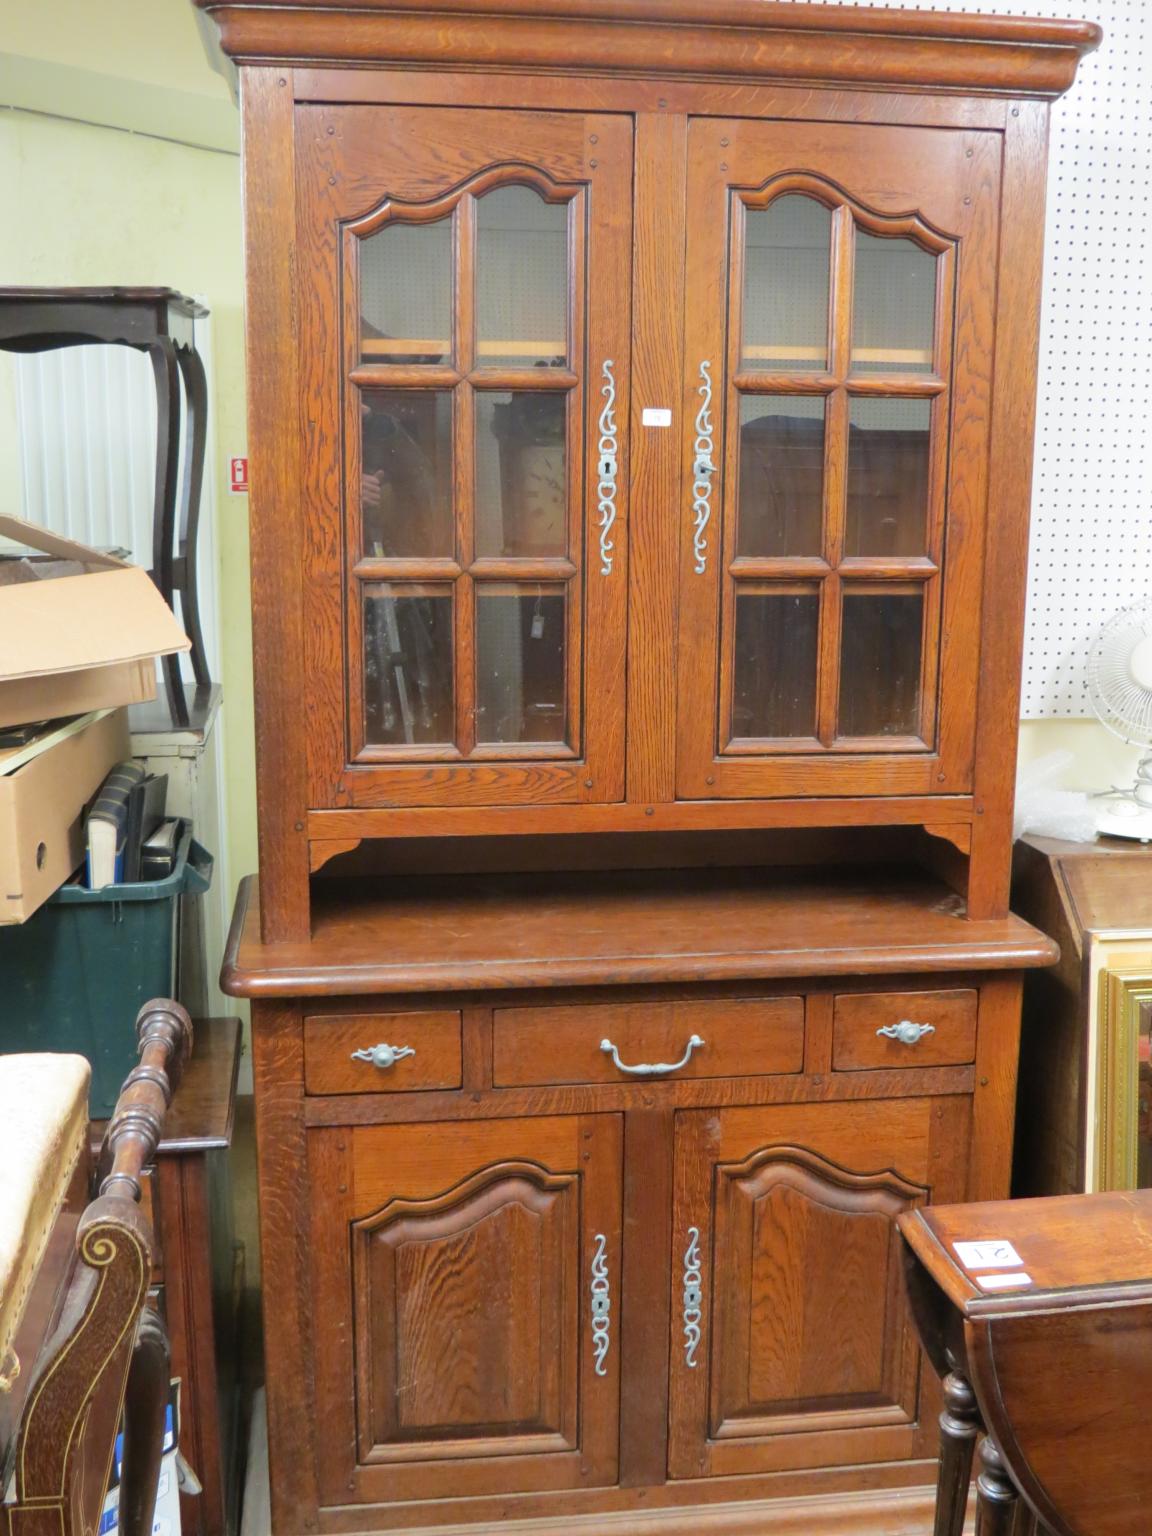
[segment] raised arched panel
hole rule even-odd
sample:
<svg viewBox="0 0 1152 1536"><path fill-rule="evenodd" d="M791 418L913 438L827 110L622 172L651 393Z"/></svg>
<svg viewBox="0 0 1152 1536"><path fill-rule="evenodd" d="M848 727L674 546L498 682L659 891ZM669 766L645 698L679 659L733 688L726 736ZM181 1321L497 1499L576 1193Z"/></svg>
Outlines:
<svg viewBox="0 0 1152 1536"><path fill-rule="evenodd" d="M969 1128L967 1103L958 1097L740 1107L684 1112L677 1116L673 1234L673 1326L668 1469L674 1478L721 1477L898 1461L932 1453L935 1416L930 1387L922 1387L919 1349L905 1297L897 1217L928 1200L963 1199Z"/></svg>
<svg viewBox="0 0 1152 1536"><path fill-rule="evenodd" d="M606 1113L318 1128L310 1134L310 1168L323 1195L314 1212L309 1249L315 1284L316 1379L326 1453L319 1470L326 1503L349 1505L416 1499L499 1496L530 1489L609 1487L618 1478L621 1340L620 1332L622 1153L622 1115Z"/></svg>
<svg viewBox="0 0 1152 1536"><path fill-rule="evenodd" d="M397 1200L355 1228L361 1455L365 1460L381 1449L454 1440L456 1453L490 1454L496 1444L523 1437L547 1437L550 1449L572 1449L577 1439L577 1312L574 1304L579 1248L579 1180L576 1174L553 1174L529 1164L507 1163L487 1168L440 1196L426 1201Z"/></svg>
<svg viewBox="0 0 1152 1536"><path fill-rule="evenodd" d="M738 1433L741 1422L752 1420L760 1433L765 1419L835 1413L862 1422L883 1412L887 1423L914 1418L916 1377L900 1274L896 1215L927 1197L927 1191L889 1171L866 1175L852 1173L815 1154L795 1147L773 1147L742 1163L717 1169L715 1303L711 1419L712 1434Z"/></svg>

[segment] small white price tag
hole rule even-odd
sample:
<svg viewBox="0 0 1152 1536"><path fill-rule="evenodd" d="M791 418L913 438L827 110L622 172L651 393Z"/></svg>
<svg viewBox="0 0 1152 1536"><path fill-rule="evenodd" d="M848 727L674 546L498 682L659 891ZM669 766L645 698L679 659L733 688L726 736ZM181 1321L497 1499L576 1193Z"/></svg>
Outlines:
<svg viewBox="0 0 1152 1536"><path fill-rule="evenodd" d="M953 1244L956 1253L964 1267L970 1270L983 1269L1001 1269L1021 1266L1024 1262L1009 1241L992 1239L983 1241L957 1242Z"/></svg>
<svg viewBox="0 0 1152 1536"><path fill-rule="evenodd" d="M672 425L672 412L670 408L642 408L642 424L646 427L655 427L666 428Z"/></svg>
<svg viewBox="0 0 1152 1536"><path fill-rule="evenodd" d="M1026 1288L1033 1284L1031 1276L1022 1271L1012 1273L1004 1273L974 1276L976 1284L986 1291L997 1291L1015 1288Z"/></svg>

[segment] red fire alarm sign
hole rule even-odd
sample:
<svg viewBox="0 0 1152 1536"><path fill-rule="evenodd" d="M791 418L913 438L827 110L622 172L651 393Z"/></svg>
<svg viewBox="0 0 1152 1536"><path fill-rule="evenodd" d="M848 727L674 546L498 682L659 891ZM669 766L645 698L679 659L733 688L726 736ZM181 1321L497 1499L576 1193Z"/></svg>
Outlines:
<svg viewBox="0 0 1152 1536"><path fill-rule="evenodd" d="M247 494L249 489L248 478L248 457L230 457L230 491L234 494Z"/></svg>

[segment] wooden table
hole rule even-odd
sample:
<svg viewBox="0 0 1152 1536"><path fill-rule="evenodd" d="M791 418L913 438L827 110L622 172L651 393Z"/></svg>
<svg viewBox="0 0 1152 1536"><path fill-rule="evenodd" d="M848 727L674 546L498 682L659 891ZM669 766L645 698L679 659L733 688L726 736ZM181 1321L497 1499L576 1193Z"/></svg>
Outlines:
<svg viewBox="0 0 1152 1536"><path fill-rule="evenodd" d="M242 1287L242 1270L234 1242L228 1152L232 1135L240 1044L240 1020L222 1017L195 1022L196 1049L171 1104L154 1161L146 1173L143 1200L150 1212L154 1234L152 1287L156 1303L166 1320L171 1346L172 1376L181 1378L181 1450L204 1488L199 1498L180 1498L183 1536L224 1536L236 1526L237 1299ZM92 1122L92 1143L98 1147L105 1124Z"/></svg>
<svg viewBox="0 0 1152 1536"><path fill-rule="evenodd" d="M936 1536L958 1536L962 1529L975 1441L984 1430L977 1500L977 1536L1008 1536L1017 1515L1019 1493L1028 1507L1017 1530L1046 1529L1058 1536L1129 1536L1147 1528L1152 1501L1152 1460L1146 1451L1152 1409L1152 1194L1151 1190L919 1209L899 1218L906 1251L909 1296L922 1341L945 1385ZM957 1245L992 1245L977 1253Z"/></svg>

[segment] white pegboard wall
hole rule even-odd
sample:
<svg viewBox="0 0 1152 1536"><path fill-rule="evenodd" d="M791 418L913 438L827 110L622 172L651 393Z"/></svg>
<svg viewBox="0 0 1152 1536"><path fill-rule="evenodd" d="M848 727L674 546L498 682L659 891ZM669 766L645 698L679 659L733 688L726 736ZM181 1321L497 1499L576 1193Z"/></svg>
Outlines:
<svg viewBox="0 0 1152 1536"><path fill-rule="evenodd" d="M1015 0L991 5L969 0L913 4L898 0L853 0L864 7L1071 18L1098 21L1106 34L1100 50L1084 60L1071 91L1053 106L1045 261L1044 299L1022 712L1025 718L1090 716L1084 680L1087 646L1103 622L1120 607L1152 591L1152 260L1152 208L1146 192L1152 178L1152 0ZM846 0L807 0L818 5Z"/></svg>

